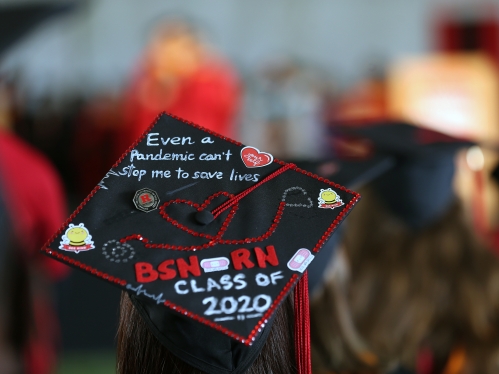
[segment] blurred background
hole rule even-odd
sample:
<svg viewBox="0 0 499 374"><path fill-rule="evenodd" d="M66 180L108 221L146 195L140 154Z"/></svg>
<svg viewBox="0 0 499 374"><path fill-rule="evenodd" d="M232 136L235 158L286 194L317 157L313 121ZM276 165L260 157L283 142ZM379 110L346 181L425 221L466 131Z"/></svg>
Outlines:
<svg viewBox="0 0 499 374"><path fill-rule="evenodd" d="M0 134L9 139L0 145L5 171L23 167L13 155L30 153L24 170L37 167L46 178L47 189L60 191L32 214L41 222L48 211L52 211L54 225L46 228L39 242L21 245L34 253L106 173L117 158L152 121L159 112L165 110L285 159L309 161L328 159L336 154L331 129L338 123L354 126L378 121L402 120L456 137L474 140L481 145L459 156L456 188L465 203L475 228L495 249L499 248L498 186L493 178L498 159L499 127L499 0L480 1L428 0L409 1L389 0L287 0L239 2L220 1L101 0L57 1L0 0ZM48 373L55 367L59 374L114 372L114 348L119 290L76 271L67 272L30 255L20 260L48 284L41 293L47 302L40 324L52 319L61 336L47 338L55 350L42 354L33 347L32 361L48 369L31 372ZM32 173L19 179L17 186L7 173L1 181L7 191L18 194L26 184L32 188L24 194L43 194L42 183ZM11 224L21 226L19 209L5 198ZM33 300L41 297L34 295L29 305L37 316L40 312ZM19 143L14 150L5 146Z"/></svg>

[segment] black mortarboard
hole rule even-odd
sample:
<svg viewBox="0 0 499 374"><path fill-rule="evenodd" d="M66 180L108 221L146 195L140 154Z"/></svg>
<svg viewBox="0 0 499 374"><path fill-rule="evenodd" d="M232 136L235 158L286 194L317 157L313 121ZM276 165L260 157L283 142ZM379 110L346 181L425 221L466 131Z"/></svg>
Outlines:
<svg viewBox="0 0 499 374"><path fill-rule="evenodd" d="M428 129L419 127L406 123L393 122L375 123L364 126L335 126L335 138L346 142L365 142L370 150L366 156L367 160L389 155L394 162L391 167L373 182L374 187L379 195L391 211L411 227L417 229L426 226L439 218L446 210L455 197L453 192L452 185L455 170L454 161L455 154L459 149L473 145L471 141L456 138Z"/></svg>
<svg viewBox="0 0 499 374"><path fill-rule="evenodd" d="M162 115L125 153L43 249L50 256L120 286L131 294L134 304L158 340L176 355L193 366L208 373L240 373L245 371L257 356L264 342L275 311L300 279L309 264L361 196L346 188L274 158L269 154L241 144L196 125L171 116Z"/></svg>
<svg viewBox="0 0 499 374"><path fill-rule="evenodd" d="M52 17L69 11L75 8L76 2L71 1L63 3L59 2L31 4L11 4L0 6L0 55L30 32L34 27Z"/></svg>
<svg viewBox="0 0 499 374"><path fill-rule="evenodd" d="M372 185L391 211L413 228L420 228L439 218L453 200L452 181L454 173L454 155L457 150L474 144L466 140L458 139L430 130L404 123L392 122L382 122L351 126L335 124L331 141L334 156L328 160L310 161L293 160L297 165L348 188L356 189L366 185ZM325 245L325 249L309 267L309 290L313 291L320 286L325 272L334 254L334 250L341 239L341 233L331 238Z"/></svg>

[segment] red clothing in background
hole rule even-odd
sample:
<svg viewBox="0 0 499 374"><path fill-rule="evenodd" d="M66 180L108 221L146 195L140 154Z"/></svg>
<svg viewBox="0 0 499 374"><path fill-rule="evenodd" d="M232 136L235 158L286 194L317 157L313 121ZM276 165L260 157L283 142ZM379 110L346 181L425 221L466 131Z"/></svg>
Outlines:
<svg viewBox="0 0 499 374"><path fill-rule="evenodd" d="M59 325L50 298L50 283L65 276L69 270L68 267L41 254L40 249L45 243L61 226L66 216L65 198L59 178L54 169L44 157L22 141L13 135L0 131L0 192L7 207L14 232L13 238L25 252L22 256L27 263L31 286L29 298L32 309L32 318L28 346L26 350L26 366L28 374L47 374L55 372L56 362L56 348L59 343Z"/></svg>
<svg viewBox="0 0 499 374"><path fill-rule="evenodd" d="M148 128L161 111L165 111L231 138L237 138L235 120L240 98L239 82L236 74L229 64L218 60L212 60L205 64L189 77L177 82L173 88L165 92L156 84L152 83L146 72L141 72L134 80L126 95L125 110L126 133L124 135L124 140L120 146L123 151Z"/></svg>

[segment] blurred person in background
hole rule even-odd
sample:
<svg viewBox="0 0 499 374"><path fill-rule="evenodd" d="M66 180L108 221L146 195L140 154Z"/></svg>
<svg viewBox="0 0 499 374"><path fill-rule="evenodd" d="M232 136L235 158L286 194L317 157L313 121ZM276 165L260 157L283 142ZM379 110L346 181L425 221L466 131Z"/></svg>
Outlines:
<svg viewBox="0 0 499 374"><path fill-rule="evenodd" d="M409 126L392 124L356 128L346 134L365 139L372 151L367 153L367 159L375 152L385 152L395 156L395 166L362 191L363 203L351 214L344 244L344 261L332 271L321 294L312 301L311 310L314 373L361 373L480 374L497 373L499 365L499 260L475 235L470 222L453 190L456 152L460 144L448 136Z"/></svg>
<svg viewBox="0 0 499 374"><path fill-rule="evenodd" d="M64 277L68 271L67 267L40 254L39 250L49 238L62 224L66 213L65 196L57 173L44 157L9 131L12 121L9 91L4 89L6 85L0 85L1 108L0 113L0 222L3 240L0 251L2 278L0 294L2 310L0 314L0 356L9 358L0 362L0 368L8 373L46 374L55 372L59 338L59 325L52 303L52 283Z"/></svg>
<svg viewBox="0 0 499 374"><path fill-rule="evenodd" d="M182 20L176 19L161 22L155 29L149 43L144 52L138 67L125 94L125 127L122 132L122 138L119 146L122 152L149 127L160 112L165 111L228 137L237 139L236 116L239 107L240 91L238 76L230 64L204 42L202 35L195 27Z"/></svg>
<svg viewBox="0 0 499 374"><path fill-rule="evenodd" d="M256 78L250 90L243 128L243 142L255 145L281 159L294 160L316 160L325 156L326 150L324 139L323 106L323 100L326 92L329 87L327 79L322 79L317 72L298 63L288 58L280 58L267 63Z"/></svg>

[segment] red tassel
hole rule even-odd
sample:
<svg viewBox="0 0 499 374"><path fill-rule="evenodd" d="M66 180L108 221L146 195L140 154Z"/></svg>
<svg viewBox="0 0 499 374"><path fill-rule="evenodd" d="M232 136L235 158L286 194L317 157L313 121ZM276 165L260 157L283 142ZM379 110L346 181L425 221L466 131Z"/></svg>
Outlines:
<svg viewBox="0 0 499 374"><path fill-rule="evenodd" d="M297 374L312 374L311 359L310 332L309 296L308 291L308 271L305 271L302 277L296 285L294 297L295 323L294 329L295 331L295 351L298 369Z"/></svg>

